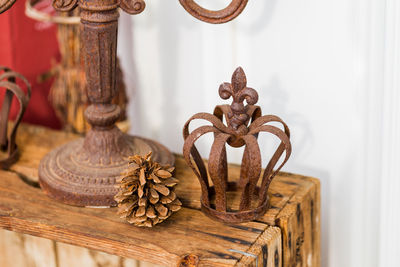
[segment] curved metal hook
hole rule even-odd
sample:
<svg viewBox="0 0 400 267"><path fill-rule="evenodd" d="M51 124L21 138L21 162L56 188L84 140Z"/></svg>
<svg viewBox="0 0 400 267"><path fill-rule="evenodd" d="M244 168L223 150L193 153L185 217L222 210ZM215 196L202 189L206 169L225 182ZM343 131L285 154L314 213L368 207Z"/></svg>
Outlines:
<svg viewBox="0 0 400 267"><path fill-rule="evenodd" d="M0 0L0 14L4 12L10 8L11 8L11 6L17 1L15 0Z"/></svg>
<svg viewBox="0 0 400 267"><path fill-rule="evenodd" d="M54 8L58 11L70 11L74 9L78 4L78 0L53 0L52 4Z"/></svg>
<svg viewBox="0 0 400 267"><path fill-rule="evenodd" d="M120 2L120 6L123 10L129 14L134 15L141 13L145 8L146 6L145 2L142 0L121 0Z"/></svg>
<svg viewBox="0 0 400 267"><path fill-rule="evenodd" d="M248 0L233 0L226 8L216 11L209 10L204 8L199 5L193 0L179 0L181 4L185 9L189 13L196 18L203 21L214 24L218 24L225 23L234 19L243 11L247 4Z"/></svg>

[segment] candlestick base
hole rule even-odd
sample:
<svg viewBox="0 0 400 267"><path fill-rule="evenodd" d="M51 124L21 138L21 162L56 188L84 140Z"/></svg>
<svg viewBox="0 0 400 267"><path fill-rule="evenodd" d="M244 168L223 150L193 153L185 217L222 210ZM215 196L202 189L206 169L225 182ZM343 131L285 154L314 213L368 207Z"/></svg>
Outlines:
<svg viewBox="0 0 400 267"><path fill-rule="evenodd" d="M70 205L83 206L115 206L116 203L113 198L119 189L115 188L116 179L120 176L121 172L127 168L128 164L127 158L134 154L144 155L152 151L154 160L163 164L174 165L174 156L169 152L167 148L160 144L151 140L139 137L135 137L124 134L114 127L110 130L91 130L86 137L69 143L55 149L45 156L40 163L39 170L39 181L42 188L45 193L52 198Z"/></svg>

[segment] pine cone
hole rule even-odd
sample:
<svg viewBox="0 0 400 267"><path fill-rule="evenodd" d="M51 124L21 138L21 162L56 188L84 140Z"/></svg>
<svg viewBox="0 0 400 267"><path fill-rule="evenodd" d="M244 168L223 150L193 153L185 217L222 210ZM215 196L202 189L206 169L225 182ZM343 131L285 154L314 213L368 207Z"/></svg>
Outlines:
<svg viewBox="0 0 400 267"><path fill-rule="evenodd" d="M182 204L177 197L174 191L174 186L178 183L177 179L172 177L173 167L167 166L163 166L158 163L151 160L151 152L144 157L137 155L129 157L129 168L123 173L121 178L117 182L120 189L114 198L118 203L118 213L121 217L126 219L130 223L139 226L144 226L151 227L165 220L173 213L180 209Z"/></svg>

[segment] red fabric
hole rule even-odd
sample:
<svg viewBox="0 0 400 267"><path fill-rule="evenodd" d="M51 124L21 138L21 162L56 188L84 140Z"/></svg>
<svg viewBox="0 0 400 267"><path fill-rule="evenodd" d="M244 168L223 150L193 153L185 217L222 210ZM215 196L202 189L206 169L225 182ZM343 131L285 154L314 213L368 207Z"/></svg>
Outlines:
<svg viewBox="0 0 400 267"><path fill-rule="evenodd" d="M17 72L25 76L32 85L32 96L29 104L24 116L23 121L55 128L60 128L61 124L56 115L48 99L49 90L52 82L51 80L41 83L38 82L38 76L49 71L56 61L57 63L60 57L56 35L56 25L48 23L39 22L29 18L25 14L25 1L17 1L12 8L0 15L0 65L6 66ZM15 117L19 108L15 100L11 110L11 118ZM41 3L42 7L49 9L50 0ZM1 102L4 94L2 90L1 100Z"/></svg>

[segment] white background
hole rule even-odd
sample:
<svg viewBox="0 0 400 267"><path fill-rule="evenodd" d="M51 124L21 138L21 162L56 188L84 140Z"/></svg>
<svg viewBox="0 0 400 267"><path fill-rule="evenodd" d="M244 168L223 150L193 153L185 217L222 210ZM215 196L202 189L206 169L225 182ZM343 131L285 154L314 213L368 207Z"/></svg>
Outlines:
<svg viewBox="0 0 400 267"><path fill-rule="evenodd" d="M199 112L212 112L215 105L227 102L219 99L218 84L229 80L236 66L242 66L247 75L248 85L258 90L260 97L259 103L265 114L276 114L286 121L292 132L293 155L283 170L320 178L322 186L322 267L353 267L400 266L399 224L400 198L400 141L400 98L398 77L400 73L400 2L396 0L250 0L244 12L233 22L222 25L211 25L195 20L180 6L178 0L148 0L146 10L136 17L121 13L119 35L119 53L130 97L129 115L132 121L132 133L158 140L175 152L181 153L183 142L181 131L185 121L193 114ZM229 1L221 0L198 0L198 3L214 9L223 7ZM239 152L234 150L230 156L231 161L240 161ZM207 139L199 144L203 148L211 143Z"/></svg>

